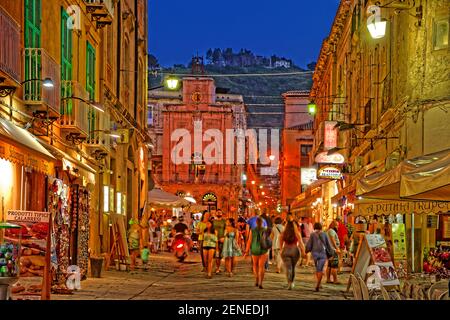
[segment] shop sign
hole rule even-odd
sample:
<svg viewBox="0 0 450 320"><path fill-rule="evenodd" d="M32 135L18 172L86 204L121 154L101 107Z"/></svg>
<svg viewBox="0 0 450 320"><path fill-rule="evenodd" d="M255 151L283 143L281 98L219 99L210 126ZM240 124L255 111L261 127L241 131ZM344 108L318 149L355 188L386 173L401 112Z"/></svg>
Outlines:
<svg viewBox="0 0 450 320"><path fill-rule="evenodd" d="M20 225L22 229L7 229L5 232L5 240L14 243L18 243L21 237L20 280L20 291L17 287L12 295L12 299L17 300L35 300L47 298L49 291L46 278L50 275L47 271L49 267L49 262L47 258L48 246L47 240L49 235L50 212L45 212L8 210L6 220L9 222Z"/></svg>
<svg viewBox="0 0 450 320"><path fill-rule="evenodd" d="M318 175L319 178L328 179L338 180L342 178L342 174L339 168L329 166L325 167L319 168Z"/></svg>
<svg viewBox="0 0 450 320"><path fill-rule="evenodd" d="M334 153L330 155L327 154L329 153L325 151L318 154L315 158L315 162L319 164L343 164L345 163L345 159L343 155L339 153Z"/></svg>
<svg viewBox="0 0 450 320"><path fill-rule="evenodd" d="M450 211L450 202L434 201L381 201L362 203L357 203L355 206L355 214L363 216L367 216L385 214L383 215L409 214L413 213L418 214L432 214L445 213Z"/></svg>
<svg viewBox="0 0 450 320"><path fill-rule="evenodd" d="M309 185L313 182L317 180L317 170L314 168L301 168L301 184L304 185Z"/></svg>
<svg viewBox="0 0 450 320"><path fill-rule="evenodd" d="M325 121L324 130L324 146L325 150L329 150L336 147L337 146L338 134L338 130L336 127L337 122L335 121Z"/></svg>

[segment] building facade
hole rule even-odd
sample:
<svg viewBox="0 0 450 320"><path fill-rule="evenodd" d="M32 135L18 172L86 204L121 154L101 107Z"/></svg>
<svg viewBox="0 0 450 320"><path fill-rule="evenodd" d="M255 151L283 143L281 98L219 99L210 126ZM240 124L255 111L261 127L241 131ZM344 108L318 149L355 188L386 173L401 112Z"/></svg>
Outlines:
<svg viewBox="0 0 450 320"><path fill-rule="evenodd" d="M242 196L243 175L245 171L245 152L239 162L235 156L237 149L236 139L227 139L227 135L237 130L245 131L246 127L245 111L242 96L238 95L217 93L213 78L193 76L182 78L182 91L172 92L161 90L155 90L149 91L149 104L152 111L150 130L154 136L155 148L152 157L152 170L155 183L166 191L174 194L185 195L190 194L198 204L207 206L209 210L220 209L235 217L239 212L239 201Z"/></svg>
<svg viewBox="0 0 450 320"><path fill-rule="evenodd" d="M147 6L145 0L113 1L31 0L15 1L1 0L0 6L0 104L2 121L21 130L24 136L36 137L39 145L48 151L37 162L27 157L31 150L24 140L18 141L1 132L0 142L4 143L5 150L1 157L17 166L12 177L14 190L5 202L5 210L49 211L53 222L52 239L57 248L56 282L62 282L69 263L81 266L83 277L87 274L87 261L89 253L95 255L110 252L112 235L111 226L118 217L126 227L129 218L137 218L145 200L147 184L147 156L150 139L144 126L146 119L146 54ZM15 153L22 155L20 161L13 161Z"/></svg>
<svg viewBox="0 0 450 320"><path fill-rule="evenodd" d="M447 1L430 1L401 3L396 1L380 9L381 17L387 20L386 35L376 39L372 38L367 27L368 11L371 1L341 1L329 35L323 43L313 78L314 82L310 97L317 105L318 110L314 123L315 137L312 158L325 151L330 154L340 153L345 159L345 163L338 166L343 174L341 179L326 182L323 186L321 212L323 221L329 221L338 215L358 212L358 203L364 203L364 194L358 201L356 191L361 180L391 175L403 161L448 150L450 130L445 125L449 120L449 67L448 26L449 14ZM409 212L397 212L404 215L408 237L408 265L411 270L420 270L424 249L435 246L440 226L427 227L427 217L434 214L430 209L428 214ZM404 201L395 192L379 197L379 201L394 199ZM444 218L449 213L443 210L440 217ZM378 211L376 215L386 214Z"/></svg>

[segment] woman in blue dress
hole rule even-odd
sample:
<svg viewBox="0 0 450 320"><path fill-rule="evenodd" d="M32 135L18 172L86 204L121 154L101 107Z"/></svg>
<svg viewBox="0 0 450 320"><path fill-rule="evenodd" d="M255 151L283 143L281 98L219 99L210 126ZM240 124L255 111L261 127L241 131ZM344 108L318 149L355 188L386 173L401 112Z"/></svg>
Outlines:
<svg viewBox="0 0 450 320"><path fill-rule="evenodd" d="M242 254L239 243L239 232L235 226L235 222L233 218L226 219L226 224L224 236L225 237L224 242L223 248L222 255L225 259L225 264L228 275L230 277L232 276L236 265L236 261L235 257L243 255Z"/></svg>

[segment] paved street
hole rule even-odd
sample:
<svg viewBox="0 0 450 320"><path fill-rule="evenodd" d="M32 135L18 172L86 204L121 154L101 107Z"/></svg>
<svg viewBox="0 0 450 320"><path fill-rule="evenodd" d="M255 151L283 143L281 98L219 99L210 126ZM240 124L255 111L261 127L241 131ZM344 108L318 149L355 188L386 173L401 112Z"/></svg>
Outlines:
<svg viewBox="0 0 450 320"><path fill-rule="evenodd" d="M150 270L146 271L140 269L133 272L124 272L114 271L102 272L102 278L90 278L82 282L82 290L76 292L72 295L52 295L52 299L72 300L70 299L83 300L112 299L125 300L153 300L164 299L191 300L204 299L247 300L278 299L282 300L295 299L301 300L306 299L317 299L326 300L339 299L347 299L341 291L345 289L349 273L341 275L342 286L323 283L323 288L319 293L314 292L313 268L307 268L297 267L296 287L291 291L285 289L286 280L284 274L276 274L274 266L270 266L270 271L265 274L264 289L254 288L254 279L251 273L250 258L239 260L236 274L230 278L224 274L214 275L212 279L206 279L205 274L200 272L201 268L200 255L193 253L186 263L179 264L171 254L165 253L151 256ZM350 298L349 294L345 295Z"/></svg>

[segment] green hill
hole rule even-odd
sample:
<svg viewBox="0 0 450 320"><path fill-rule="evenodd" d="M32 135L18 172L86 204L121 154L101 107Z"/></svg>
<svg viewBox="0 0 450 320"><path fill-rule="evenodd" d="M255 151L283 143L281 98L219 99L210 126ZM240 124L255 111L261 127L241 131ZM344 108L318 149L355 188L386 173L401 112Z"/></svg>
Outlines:
<svg viewBox="0 0 450 320"><path fill-rule="evenodd" d="M281 127L283 116L279 114L266 115L251 114L257 112L270 112L279 113L283 112L283 101L281 94L287 91L294 90L310 90L312 83L312 73L308 72L301 74L273 76L263 76L263 74L273 74L278 73L283 74L297 72L303 72L307 70L296 67L271 69L259 66L249 67L235 67L229 66L223 67L211 65L205 66L205 75L261 74L261 76L232 76L228 77L220 76L214 77L217 88L222 88L229 89L229 93L240 94L244 96L244 100L247 106L249 127ZM158 76L150 75L149 80L149 86L154 87L160 85L164 77L170 74L183 74L190 75L192 69L179 65L172 68L163 69L156 74ZM253 104L259 104L255 107Z"/></svg>

